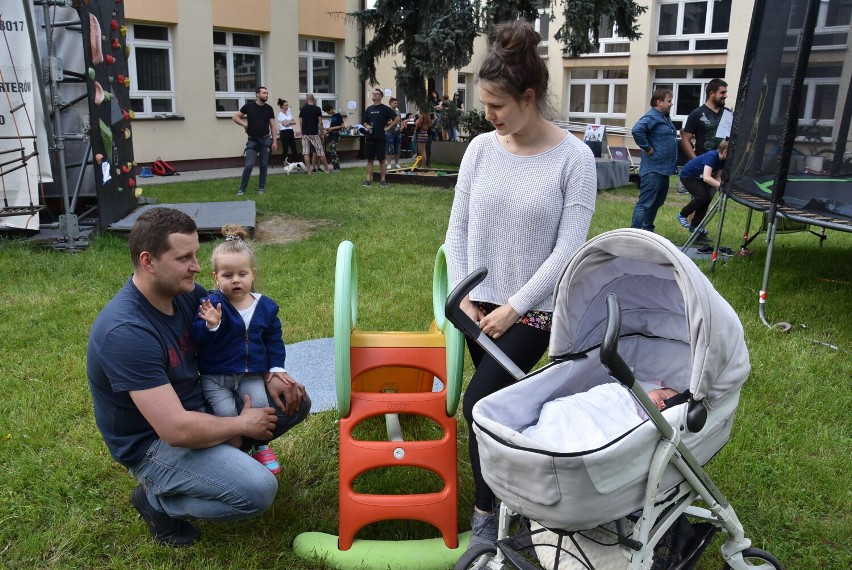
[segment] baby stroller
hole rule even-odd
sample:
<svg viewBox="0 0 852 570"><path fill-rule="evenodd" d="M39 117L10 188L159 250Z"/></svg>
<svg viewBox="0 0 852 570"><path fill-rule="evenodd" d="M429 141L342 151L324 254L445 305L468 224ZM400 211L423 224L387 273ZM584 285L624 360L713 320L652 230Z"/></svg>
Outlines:
<svg viewBox="0 0 852 570"><path fill-rule="evenodd" d="M573 256L556 286L549 364L526 377L459 307L459 303L486 275L483 269L463 280L447 300L447 318L478 343L520 381L477 402L472 413L484 477L501 502L498 543L468 550L454 568L538 569L544 547L534 534L551 530L559 538L551 548L552 567L559 567L560 557L572 568L594 568L577 538L609 536L611 547L624 556L621 568L692 568L718 529L728 535L722 549L726 569L781 569L780 563L768 552L752 548L732 507L702 468L728 441L741 390L750 369L741 323L734 311L692 261L666 239L647 231L621 228L592 238ZM628 388L649 418L603 444L586 449L576 441L568 451L524 434L537 422L546 403L616 381ZM671 563L654 560L655 546L685 524L694 533L689 548ZM635 379L659 379L678 392L660 413ZM520 515L544 527L518 536L508 536L511 523Z"/></svg>

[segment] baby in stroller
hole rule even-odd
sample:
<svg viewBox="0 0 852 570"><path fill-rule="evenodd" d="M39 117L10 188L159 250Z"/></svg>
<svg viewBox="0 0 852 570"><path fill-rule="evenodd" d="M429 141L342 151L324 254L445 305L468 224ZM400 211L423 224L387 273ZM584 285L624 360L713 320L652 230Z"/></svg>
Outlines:
<svg viewBox="0 0 852 570"><path fill-rule="evenodd" d="M544 404L537 423L522 430L523 434L556 451L573 452L599 448L629 431L648 419L648 415L623 386L617 383L606 383L593 387L588 391L555 399ZM676 397L678 392L671 388L661 387L661 382L639 382L657 409L662 410L666 408L666 399Z"/></svg>
<svg viewBox="0 0 852 570"><path fill-rule="evenodd" d="M478 401L473 410L473 427L487 484L501 501L498 542L467 550L454 568L534 568L508 530L517 514L558 535L552 568L558 568L560 556L582 560L583 568L595 568L587 555L569 553L569 543L579 550L576 538L593 530L607 534L625 570L649 568L658 544L671 528L685 520L701 530L676 568L691 569L718 529L727 536L721 551L728 569L781 569L773 555L752 547L731 505L702 468L729 440L742 386L751 370L740 319L696 265L665 238L644 230L622 229L601 234L582 245L565 268L554 293L553 325L549 348L551 363L524 377L514 366L516 383ZM447 300L447 317L509 371L513 365L456 305L483 276L473 275L458 286ZM635 378L665 379L665 386L642 384ZM550 420L561 423L556 429L545 426ZM679 393L662 404L658 398ZM564 429L550 442L540 441ZM637 413L636 401L648 420ZM621 422L614 430L607 424Z"/></svg>

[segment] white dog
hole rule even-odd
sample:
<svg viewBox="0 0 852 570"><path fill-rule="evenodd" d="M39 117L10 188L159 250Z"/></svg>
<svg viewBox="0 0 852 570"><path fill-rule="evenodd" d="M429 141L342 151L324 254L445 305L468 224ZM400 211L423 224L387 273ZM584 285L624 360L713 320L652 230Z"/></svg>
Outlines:
<svg viewBox="0 0 852 570"><path fill-rule="evenodd" d="M289 160L285 159L284 168L288 175L294 173L307 172L306 165L302 162L289 163Z"/></svg>

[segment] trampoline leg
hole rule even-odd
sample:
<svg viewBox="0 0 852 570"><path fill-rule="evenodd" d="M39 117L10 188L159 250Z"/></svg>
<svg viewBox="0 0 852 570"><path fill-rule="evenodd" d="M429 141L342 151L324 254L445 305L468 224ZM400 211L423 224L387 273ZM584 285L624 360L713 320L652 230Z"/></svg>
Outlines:
<svg viewBox="0 0 852 570"><path fill-rule="evenodd" d="M720 192L718 203L719 215L719 220L717 226L716 237L714 243L714 250L711 259L711 271L714 271L716 266L723 228L726 210L727 200L727 196L724 192Z"/></svg>
<svg viewBox="0 0 852 570"><path fill-rule="evenodd" d="M767 233L767 251L763 279L759 295L759 316L764 325L770 328L778 328L779 330L790 329L790 325L786 323L779 323L779 327L771 324L766 317L765 308L770 271L774 244L776 235L777 224L773 211L770 215L771 221L768 226Z"/></svg>

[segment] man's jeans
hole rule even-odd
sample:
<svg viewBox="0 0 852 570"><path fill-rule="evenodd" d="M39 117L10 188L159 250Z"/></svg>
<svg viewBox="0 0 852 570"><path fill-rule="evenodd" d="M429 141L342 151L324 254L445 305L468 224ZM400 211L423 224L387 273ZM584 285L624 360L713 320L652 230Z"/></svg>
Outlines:
<svg viewBox="0 0 852 570"><path fill-rule="evenodd" d="M633 213L631 224L631 228L642 229L653 232L655 227L654 222L658 209L664 204L669 188L669 176L655 173L649 173L642 176L640 180L640 194Z"/></svg>
<svg viewBox="0 0 852 570"><path fill-rule="evenodd" d="M148 448L145 458L128 470L146 487L148 500L155 509L164 511L173 518L227 521L240 520L257 516L270 507L277 491L277 479L266 467L245 452L228 444L221 444L205 449L174 448L159 438ZM273 434L273 439L278 437L305 419L310 411L311 403L308 398L294 415L288 416L276 408L278 419Z"/></svg>
<svg viewBox="0 0 852 570"><path fill-rule="evenodd" d="M245 157L245 163L240 185L240 190L244 192L247 188L253 167L259 155L260 159L259 164L259 182L258 186L259 190L265 190L268 166L271 151L272 141L271 135L260 138L248 137L244 151Z"/></svg>

